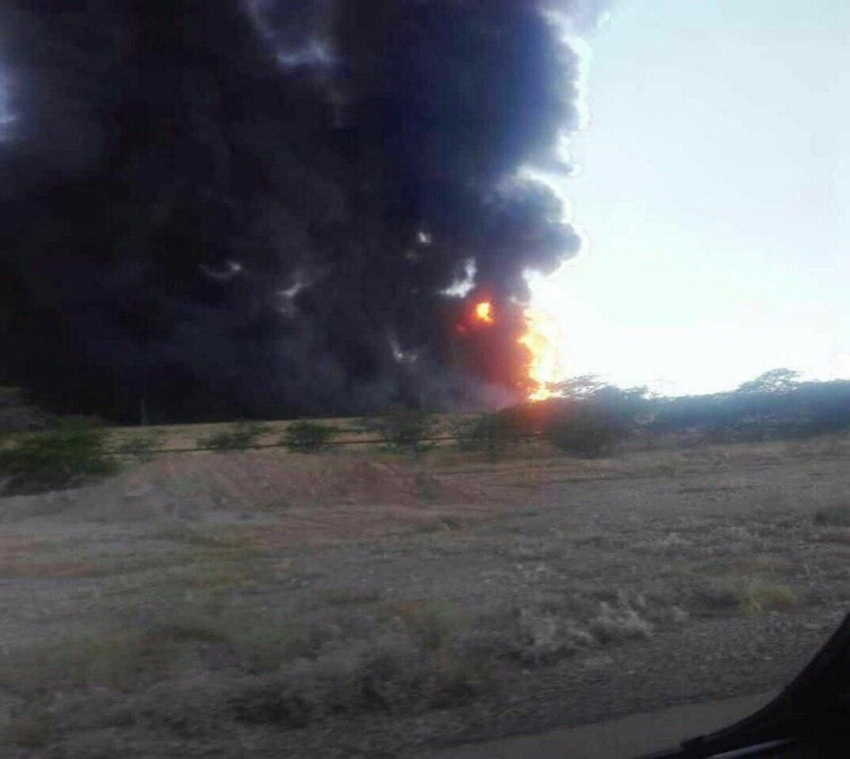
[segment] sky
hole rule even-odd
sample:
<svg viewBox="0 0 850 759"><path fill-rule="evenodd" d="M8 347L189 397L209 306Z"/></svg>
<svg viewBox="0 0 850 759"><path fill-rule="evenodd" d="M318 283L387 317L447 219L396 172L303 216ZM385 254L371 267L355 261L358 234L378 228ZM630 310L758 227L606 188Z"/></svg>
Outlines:
<svg viewBox="0 0 850 759"><path fill-rule="evenodd" d="M585 238L585 252L548 280L534 280L534 307L551 315L558 328L562 367L567 375L598 374L621 386L649 385L654 391L672 394L712 392L732 388L768 369L788 366L812 378L850 377L850 307L846 304L850 282L850 146L846 106L850 99L850 5L842 0L715 0L709 4L672 0L619 0L605 25L595 34L589 80L590 123L572 147L581 172L566 182L574 220Z"/></svg>

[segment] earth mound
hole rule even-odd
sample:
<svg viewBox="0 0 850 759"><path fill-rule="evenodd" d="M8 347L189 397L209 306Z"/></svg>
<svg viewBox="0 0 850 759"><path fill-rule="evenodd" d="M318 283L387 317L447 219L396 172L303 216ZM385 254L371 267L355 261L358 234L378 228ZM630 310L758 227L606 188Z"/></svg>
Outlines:
<svg viewBox="0 0 850 759"><path fill-rule="evenodd" d="M457 504L469 501L464 493L440 481L439 477L408 465L377 461L363 456L289 455L271 450L230 454L176 454L161 458L98 484L72 490L0 499L0 521L40 517L62 517L85 521L143 521L165 517L202 520L212 512L226 512L279 514L294 510L369 506L420 507L425 504L449 501Z"/></svg>

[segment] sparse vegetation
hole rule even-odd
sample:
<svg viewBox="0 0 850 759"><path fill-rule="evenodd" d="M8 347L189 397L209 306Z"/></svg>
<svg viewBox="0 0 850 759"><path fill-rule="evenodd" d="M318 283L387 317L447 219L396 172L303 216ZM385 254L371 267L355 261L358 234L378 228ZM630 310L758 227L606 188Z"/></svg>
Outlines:
<svg viewBox="0 0 850 759"><path fill-rule="evenodd" d="M412 636L419 646L426 651L434 652L449 649L462 634L469 631L476 621L475 616L457 604L446 601L414 601L389 603L384 605L384 611L391 621L400 623L405 632Z"/></svg>
<svg viewBox="0 0 850 759"><path fill-rule="evenodd" d="M315 453L327 449L331 441L338 431L335 427L317 422L305 421L297 421L288 426L282 439L283 444L291 451L302 453Z"/></svg>
<svg viewBox="0 0 850 759"><path fill-rule="evenodd" d="M478 451L487 453L491 461L499 458L511 444L518 442L523 436L523 432L516 415L505 411L479 415L472 419L463 419L456 423L454 431L458 447L463 451Z"/></svg>
<svg viewBox="0 0 850 759"><path fill-rule="evenodd" d="M0 476L7 477L6 491L18 493L67 488L116 471L116 462L108 456L108 432L99 421L85 417L68 417L59 420L51 430L20 436L10 445L0 450Z"/></svg>
<svg viewBox="0 0 850 759"><path fill-rule="evenodd" d="M153 457L153 452L159 449L163 446L165 439L165 433L159 430L149 430L136 433L122 441L115 449L115 452L121 455L133 457L141 461L150 461Z"/></svg>
<svg viewBox="0 0 850 759"><path fill-rule="evenodd" d="M254 446L262 436L267 434L270 430L269 425L253 422L237 422L226 429L198 439L197 444L199 448L207 449L219 452L243 451Z"/></svg>
<svg viewBox="0 0 850 759"><path fill-rule="evenodd" d="M600 410L584 407L577 407L553 419L547 424L546 435L550 443L559 450L587 458L597 458L611 451L612 445L622 437L622 427L607 414Z"/></svg>
<svg viewBox="0 0 850 759"><path fill-rule="evenodd" d="M126 737L218 746L243 727L284 741L313 740L332 722L348 740L350 726L412 720L438 723L443 708L485 709L517 695L531 703L540 670L572 657L570 671L611 668L627 661L637 669L659 651L651 639L662 631L664 646L676 646L671 627L707 625L706 617L723 617L718 626L758 638L768 612L784 612L806 601L806 620L822 624L826 609L846 605L846 510L833 491L816 503L788 496L789 490L841 476L841 461L814 461L820 441L801 442L792 450L783 442L626 454L619 461L571 461L555 455L539 456L539 445L522 445L527 457L494 464L449 449L415 463L371 459L362 451L322 459L260 454L231 460L195 454L175 458L173 466L127 473L128 501L123 479L104 487L106 497L117 499L116 515L155 520L136 543L114 544L135 527L100 524L108 510L72 493L34 505L68 524L78 504L86 528L72 537L0 535L0 570L14 602L6 603L19 630L36 623L17 613L11 588L19 579L61 585L62 598L79 593L81 614L70 629L44 624L44 641L30 647L22 637L0 658L0 755L4 745L34 752ZM544 427L546 406L512 409L497 418L509 429L503 438L499 427L474 430L475 449L497 457L503 440L518 441ZM198 493L214 519L172 518L154 499L148 475L174 477L162 490L189 503ZM785 482L780 468L758 464L795 460L801 465ZM710 662L714 641L687 634ZM559 697L583 697L582 684L568 683ZM498 430L495 455L489 449L492 429ZM720 467L732 459L738 466L730 474Z"/></svg>
<svg viewBox="0 0 850 759"><path fill-rule="evenodd" d="M602 602L595 617L583 620L561 616L551 609L527 607L482 616L446 601L395 602L378 605L371 614L357 609L327 609L296 622L286 615L244 603L221 600L198 601L155 614L140 625L42 644L27 651L0 657L0 686L31 694L27 707L7 730L17 745L37 745L36 728L49 716L53 726L57 710L44 708L40 694L46 691L95 695L100 688L116 694L158 693L156 702L173 707L185 677L209 676L220 667L241 676L235 686L216 692L202 708L227 719L256 724L271 722L283 727L301 727L331 714L349 711L374 711L401 714L462 702L493 686L498 668L512 664L538 665L610 642L650 634L651 626L629 607L613 609ZM172 712L167 722L177 729L189 715ZM64 729L73 728L73 715L64 715ZM99 726L106 727L114 717L102 715ZM52 705L61 711L61 699Z"/></svg>
<svg viewBox="0 0 850 759"><path fill-rule="evenodd" d="M388 411L363 423L364 429L378 434L383 442L383 447L390 452L410 454L420 454L433 446L428 439L435 431L437 422L434 416L424 411L400 408Z"/></svg>
<svg viewBox="0 0 850 759"><path fill-rule="evenodd" d="M724 540L724 546L732 554L724 558L717 558L689 565L685 573L687 591L696 613L756 615L771 611L785 610L798 604L802 598L801 593L788 582L794 568L788 558L777 553L757 553L750 550L758 538L751 532L736 525L715 537L716 541Z"/></svg>
<svg viewBox="0 0 850 759"><path fill-rule="evenodd" d="M711 611L728 611L746 614L759 614L769 611L788 609L799 602L799 596L793 588L782 582L762 577L742 575L731 575L707 580L697 587L696 601Z"/></svg>

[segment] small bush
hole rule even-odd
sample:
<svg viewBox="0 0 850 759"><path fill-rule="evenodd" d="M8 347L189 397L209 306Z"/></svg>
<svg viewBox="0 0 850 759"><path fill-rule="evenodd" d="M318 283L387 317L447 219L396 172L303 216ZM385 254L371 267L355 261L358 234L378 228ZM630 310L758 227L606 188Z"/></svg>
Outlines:
<svg viewBox="0 0 850 759"><path fill-rule="evenodd" d="M667 600L648 599L644 594L628 594L618 590L601 589L595 592L582 592L529 598L521 607L505 606L478 617L469 631L459 635L458 649L491 665L499 661L519 663L525 666L535 666L554 662L581 652L618 643L625 640L652 636L656 625L672 621L681 624L688 615L681 609L662 609Z"/></svg>
<svg viewBox="0 0 850 759"><path fill-rule="evenodd" d="M384 448L392 452L401 453L418 454L433 447L426 440L435 432L436 422L433 416L423 411L407 409L397 409L386 413L380 416L366 421L364 425L369 431L376 432L382 439Z"/></svg>
<svg viewBox="0 0 850 759"><path fill-rule="evenodd" d="M261 437L269 432L269 426L253 422L239 422L232 425L227 429L213 434L207 437L198 439L197 443L198 447L213 450L217 452L242 451L254 446Z"/></svg>
<svg viewBox="0 0 850 759"><path fill-rule="evenodd" d="M319 423L306 421L299 421L289 425L284 434L282 442L290 451L302 453L315 453L326 449L337 432L335 427Z"/></svg>
<svg viewBox="0 0 850 759"><path fill-rule="evenodd" d="M108 432L98 421L84 417L69 417L59 421L53 429L22 437L10 446L0 451L0 475L9 478L6 487L12 492L37 492L45 490L69 487L80 484L89 479L110 474L117 469L115 461L109 458L107 448Z"/></svg>

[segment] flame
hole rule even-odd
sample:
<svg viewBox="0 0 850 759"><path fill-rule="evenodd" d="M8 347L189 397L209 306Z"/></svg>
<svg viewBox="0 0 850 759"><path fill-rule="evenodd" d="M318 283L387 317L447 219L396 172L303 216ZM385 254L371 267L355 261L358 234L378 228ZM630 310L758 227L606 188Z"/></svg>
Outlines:
<svg viewBox="0 0 850 759"><path fill-rule="evenodd" d="M492 304L488 301L484 301L477 304L475 308L475 318L487 325L491 325L495 324L495 319L493 315Z"/></svg>
<svg viewBox="0 0 850 759"><path fill-rule="evenodd" d="M554 396L553 385L563 378L558 352L558 334L554 321L541 313L526 309L524 313L526 331L517 341L529 350L531 356L527 371L532 388L528 398L531 401L544 401Z"/></svg>

